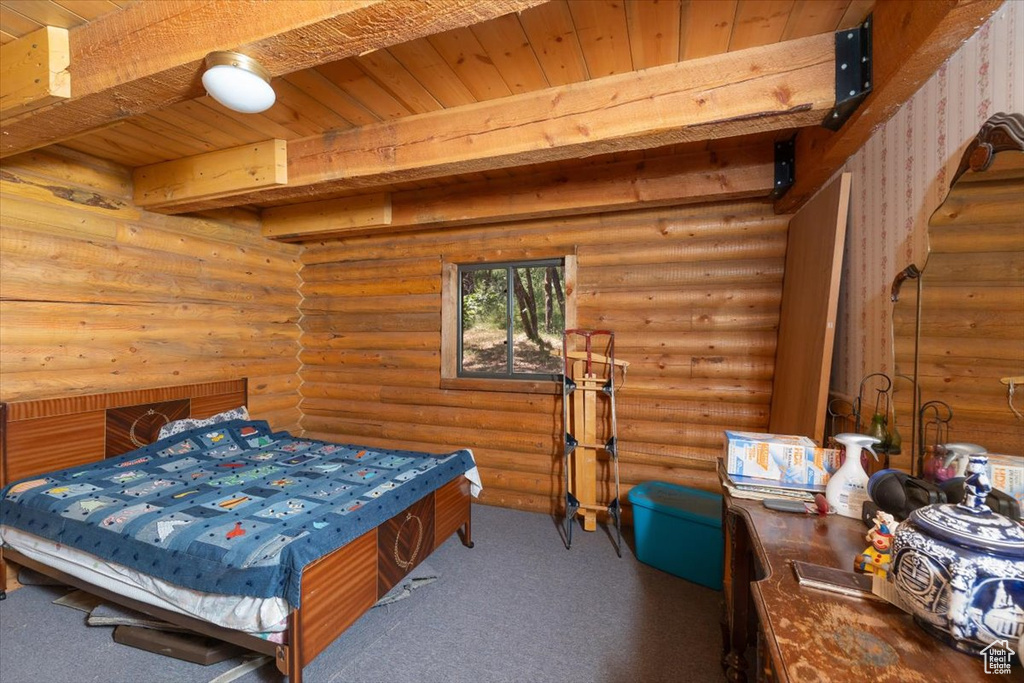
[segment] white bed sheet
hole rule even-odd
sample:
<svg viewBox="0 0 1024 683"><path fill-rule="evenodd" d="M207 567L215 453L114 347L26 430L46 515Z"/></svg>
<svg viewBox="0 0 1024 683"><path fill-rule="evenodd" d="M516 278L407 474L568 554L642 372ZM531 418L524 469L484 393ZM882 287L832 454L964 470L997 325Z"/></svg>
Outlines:
<svg viewBox="0 0 1024 683"><path fill-rule="evenodd" d="M207 593L177 586L140 572L11 527L0 526L0 541L28 557L48 566L123 596L154 606L201 619L224 627L252 633L279 632L285 630L289 604L282 598L260 598Z"/></svg>

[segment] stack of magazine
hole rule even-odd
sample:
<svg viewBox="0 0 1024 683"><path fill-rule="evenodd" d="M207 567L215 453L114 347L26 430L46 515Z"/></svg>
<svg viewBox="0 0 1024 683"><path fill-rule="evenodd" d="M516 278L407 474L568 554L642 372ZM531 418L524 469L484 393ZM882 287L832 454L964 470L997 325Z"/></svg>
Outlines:
<svg viewBox="0 0 1024 683"><path fill-rule="evenodd" d="M773 480L746 476L728 473L724 461L719 458L718 465L718 472L723 485L731 497L739 499L761 500L779 498L786 498L812 502L816 493L824 493L825 485L801 484L794 484Z"/></svg>

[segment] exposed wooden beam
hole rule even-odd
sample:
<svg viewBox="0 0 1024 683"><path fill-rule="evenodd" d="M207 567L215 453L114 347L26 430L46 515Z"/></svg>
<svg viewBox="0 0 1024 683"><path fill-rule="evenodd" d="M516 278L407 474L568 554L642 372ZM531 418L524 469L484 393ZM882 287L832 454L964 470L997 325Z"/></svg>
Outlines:
<svg viewBox="0 0 1024 683"><path fill-rule="evenodd" d="M184 197L191 199L211 198L287 184L287 146L285 140L268 140L259 143L251 144L137 168L133 171L134 203L145 208L156 208Z"/></svg>
<svg viewBox="0 0 1024 683"><path fill-rule="evenodd" d="M203 94L200 79L205 55L216 50L237 50L257 59L272 76L278 76L525 9L546 0L306 0L286 4L248 0L206 0L191 2L168 0L157 2L139 2L70 31L70 59L74 82L71 98L59 106L38 109L6 122L0 137L0 158L46 145L149 111Z"/></svg>
<svg viewBox="0 0 1024 683"><path fill-rule="evenodd" d="M833 132L823 128L806 129L797 135L795 155L796 184L774 204L778 213L793 212L814 195L852 155L866 143L876 129L890 119L898 110L935 72L1002 4L1001 0L879 0L873 12L873 90L839 131Z"/></svg>
<svg viewBox="0 0 1024 683"><path fill-rule="evenodd" d="M67 29L47 26L0 47L0 121L71 97L71 87L68 69L70 61L69 34Z"/></svg>
<svg viewBox="0 0 1024 683"><path fill-rule="evenodd" d="M392 199L389 193L377 193L265 209L262 214L262 236L285 241L299 241L316 238L331 233L346 233L390 226L392 219Z"/></svg>
<svg viewBox="0 0 1024 683"><path fill-rule="evenodd" d="M259 195L249 194L207 202L188 202L162 210L177 213L264 201L310 199L341 190L567 159L818 124L834 103L834 42L831 35L823 35L698 59L388 121L289 142L289 185Z"/></svg>
<svg viewBox="0 0 1024 683"><path fill-rule="evenodd" d="M263 211L263 235L288 242L379 232L382 227L391 232L623 210L741 198L768 197L774 182L773 145L769 142L749 145L631 162L624 162L465 185L400 192L389 195L387 221L374 221L368 211L383 195L361 196L269 208Z"/></svg>

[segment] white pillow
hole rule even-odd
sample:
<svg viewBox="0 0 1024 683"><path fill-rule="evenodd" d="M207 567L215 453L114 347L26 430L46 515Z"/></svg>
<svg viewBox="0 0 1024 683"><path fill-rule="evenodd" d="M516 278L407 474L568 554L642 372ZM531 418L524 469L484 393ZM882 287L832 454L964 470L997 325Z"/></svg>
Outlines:
<svg viewBox="0 0 1024 683"><path fill-rule="evenodd" d="M201 419L189 418L170 422L161 427L158 435L158 439L163 439L194 428L210 426L222 422L239 419L248 420L249 414L245 405L226 411L207 418Z"/></svg>

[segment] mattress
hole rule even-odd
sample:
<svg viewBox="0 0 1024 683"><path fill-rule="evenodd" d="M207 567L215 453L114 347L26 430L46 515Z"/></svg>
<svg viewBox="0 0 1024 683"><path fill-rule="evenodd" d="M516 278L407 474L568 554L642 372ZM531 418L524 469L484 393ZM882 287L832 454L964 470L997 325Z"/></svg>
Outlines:
<svg viewBox="0 0 1024 683"><path fill-rule="evenodd" d="M45 565L121 595L147 604L204 620L217 625L256 634L276 633L284 630L287 625L288 603L282 598L261 598L207 593L181 587L131 568L104 560L90 554L11 527L0 526L0 542Z"/></svg>
<svg viewBox="0 0 1024 683"><path fill-rule="evenodd" d="M272 432L266 422L237 420L181 432L122 456L14 482L0 492L0 524L87 554L86 567L104 563L122 568L114 573L123 578L126 569L142 577L142 588L166 597L166 588L155 588L154 579L202 594L284 600L285 604L298 608L302 570L306 565L351 541L458 476L467 475L479 482L471 452L462 450L440 455L339 444L294 437L285 432ZM267 611L256 619L256 631L270 628L282 609L255 602L242 612Z"/></svg>

